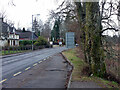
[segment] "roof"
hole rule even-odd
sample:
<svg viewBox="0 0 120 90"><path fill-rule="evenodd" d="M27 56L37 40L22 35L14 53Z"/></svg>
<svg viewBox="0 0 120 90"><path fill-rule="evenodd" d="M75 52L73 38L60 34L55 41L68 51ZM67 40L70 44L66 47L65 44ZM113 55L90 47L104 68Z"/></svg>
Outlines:
<svg viewBox="0 0 120 90"><path fill-rule="evenodd" d="M13 27L12 27L8 24L4 22L3 21L2 19L2 37L0 38L5 37L3 38L8 38L8 35L9 33L12 34L14 33L14 29L15 30L15 34L19 35L19 38L25 40L32 40L32 32L28 31L17 30ZM33 34L33 38L34 40L38 38L38 37L34 32ZM8 32L8 28L9 26L9 30Z"/></svg>
<svg viewBox="0 0 120 90"><path fill-rule="evenodd" d="M12 34L13 30L14 28L15 30L15 28L8 25L7 23L3 22L2 23L2 36L6 38L8 37L8 32L9 34L8 29L9 26L9 30Z"/></svg>
<svg viewBox="0 0 120 90"><path fill-rule="evenodd" d="M22 39L32 40L32 32L28 31L17 30L15 31L17 35L18 34L19 34L19 38ZM33 38L34 40L38 38L38 37L34 32L33 34Z"/></svg>

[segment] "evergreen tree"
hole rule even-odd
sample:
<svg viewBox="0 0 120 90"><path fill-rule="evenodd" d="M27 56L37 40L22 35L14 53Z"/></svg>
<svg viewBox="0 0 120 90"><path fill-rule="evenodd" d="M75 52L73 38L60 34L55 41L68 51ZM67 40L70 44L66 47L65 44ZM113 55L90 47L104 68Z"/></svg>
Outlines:
<svg viewBox="0 0 120 90"><path fill-rule="evenodd" d="M60 27L59 29L60 22L59 18L57 21L56 19L52 32L51 33L51 37L54 38L54 41L58 41L56 40L60 39L60 29L59 31Z"/></svg>

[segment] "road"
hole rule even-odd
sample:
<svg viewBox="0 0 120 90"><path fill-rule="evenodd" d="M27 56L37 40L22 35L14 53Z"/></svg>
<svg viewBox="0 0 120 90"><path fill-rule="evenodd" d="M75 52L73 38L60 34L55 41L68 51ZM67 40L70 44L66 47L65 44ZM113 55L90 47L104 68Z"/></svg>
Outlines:
<svg viewBox="0 0 120 90"><path fill-rule="evenodd" d="M19 75L17 74L21 74L21 72L25 72L25 70L27 70L37 65L37 63L42 61L49 57L54 55L64 50L66 50L66 48L64 47L58 47L54 48L50 48L42 49L37 51L31 52L16 56L4 58L2 60L2 77L4 82L6 79L6 78L9 79L13 77Z"/></svg>
<svg viewBox="0 0 120 90"><path fill-rule="evenodd" d="M55 53L52 57L48 58L40 63L36 63L38 64L25 72L20 72L22 73L4 82L2 85L3 88L29 88L24 90L27 90L33 88L35 88L31 90L36 90L36 88L40 88L37 90L41 90L41 88L62 88L62 90L65 88L67 77L68 71L69 69L68 64L60 53L56 54ZM14 89L17 90L19 89Z"/></svg>

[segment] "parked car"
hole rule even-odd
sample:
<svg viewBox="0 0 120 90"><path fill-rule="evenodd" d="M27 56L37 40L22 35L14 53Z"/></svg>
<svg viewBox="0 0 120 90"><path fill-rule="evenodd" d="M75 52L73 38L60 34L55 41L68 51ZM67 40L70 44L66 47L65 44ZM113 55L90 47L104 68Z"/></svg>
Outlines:
<svg viewBox="0 0 120 90"><path fill-rule="evenodd" d="M76 47L80 45L76 43Z"/></svg>
<svg viewBox="0 0 120 90"><path fill-rule="evenodd" d="M59 46L62 46L62 42L59 42Z"/></svg>

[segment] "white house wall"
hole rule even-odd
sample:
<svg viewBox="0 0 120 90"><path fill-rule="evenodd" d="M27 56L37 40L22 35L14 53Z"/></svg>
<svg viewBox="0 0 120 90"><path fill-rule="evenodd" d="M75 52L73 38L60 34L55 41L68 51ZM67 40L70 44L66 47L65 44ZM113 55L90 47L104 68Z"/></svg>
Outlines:
<svg viewBox="0 0 120 90"><path fill-rule="evenodd" d="M19 39L19 35L15 35L15 39Z"/></svg>
<svg viewBox="0 0 120 90"><path fill-rule="evenodd" d="M15 45L19 46L19 41L17 40L15 40Z"/></svg>
<svg viewBox="0 0 120 90"><path fill-rule="evenodd" d="M12 40L10 40L10 47L12 44Z"/></svg>
<svg viewBox="0 0 120 90"><path fill-rule="evenodd" d="M0 46L6 46L8 44L7 40L0 40Z"/></svg>
<svg viewBox="0 0 120 90"><path fill-rule="evenodd" d="M11 34L9 36L10 39L19 39L19 35Z"/></svg>

